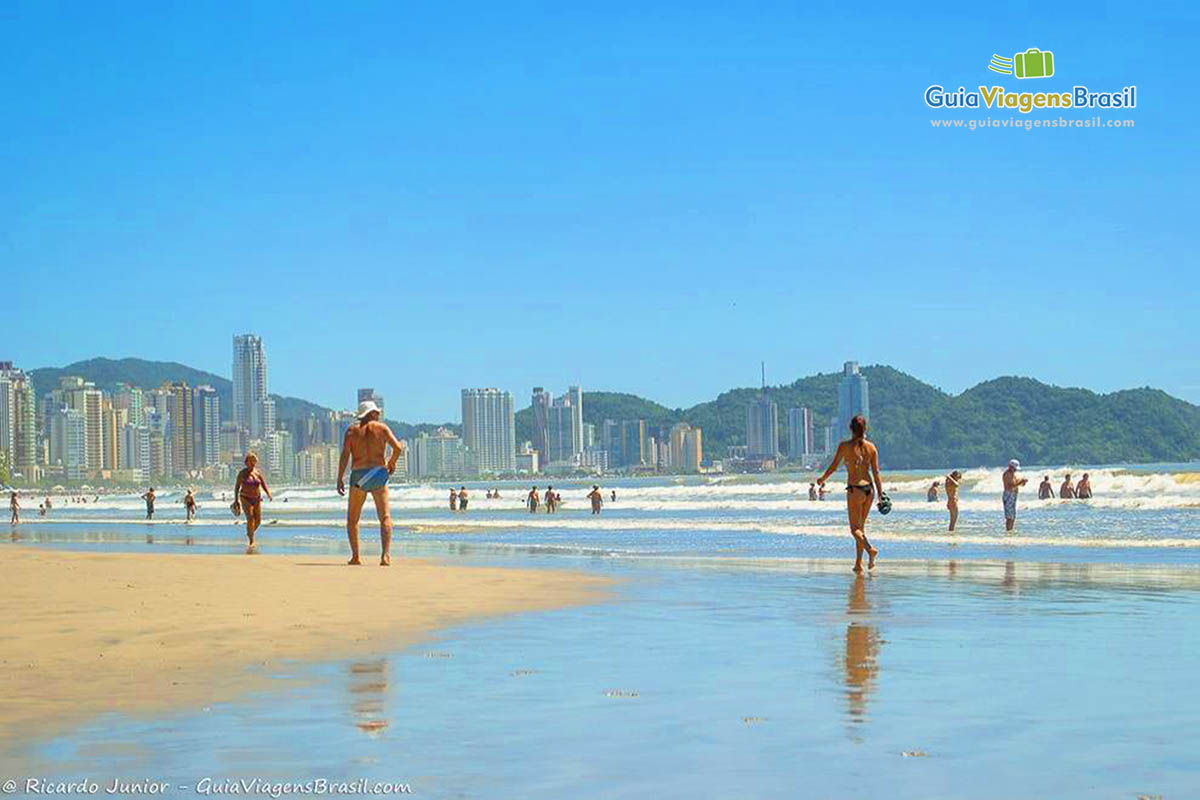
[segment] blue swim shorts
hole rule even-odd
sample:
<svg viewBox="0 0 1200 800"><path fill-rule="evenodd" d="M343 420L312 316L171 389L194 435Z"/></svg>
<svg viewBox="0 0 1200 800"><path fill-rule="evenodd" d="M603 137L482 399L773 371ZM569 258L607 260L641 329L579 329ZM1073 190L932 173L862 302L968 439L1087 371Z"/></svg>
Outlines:
<svg viewBox="0 0 1200 800"><path fill-rule="evenodd" d="M350 477L350 484L364 491L373 491L384 487L388 483L389 474L386 468L381 466L352 470Z"/></svg>

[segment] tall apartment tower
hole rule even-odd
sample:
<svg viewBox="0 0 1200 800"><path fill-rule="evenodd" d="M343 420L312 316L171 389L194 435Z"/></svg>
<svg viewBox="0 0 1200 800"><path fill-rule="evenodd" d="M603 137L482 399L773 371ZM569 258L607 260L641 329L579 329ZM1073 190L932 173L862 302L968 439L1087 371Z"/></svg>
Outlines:
<svg viewBox="0 0 1200 800"><path fill-rule="evenodd" d="M511 393L492 388L463 389L461 393L462 401L463 439L474 461L474 465L480 474L516 472L515 428L513 400Z"/></svg>
<svg viewBox="0 0 1200 800"><path fill-rule="evenodd" d="M846 361L843 368L843 376L838 387L838 414L834 438L839 441L849 438L849 422L855 416L860 414L869 418L869 389L867 379L860 373L857 361Z"/></svg>
<svg viewBox="0 0 1200 800"><path fill-rule="evenodd" d="M533 425L531 439L533 449L537 451L542 465L550 462L549 423L550 409L553 403L552 395L542 387L535 387L532 392L531 405L533 416Z"/></svg>
<svg viewBox="0 0 1200 800"><path fill-rule="evenodd" d="M196 386L193 393L195 466L201 468L217 464L220 459L220 436L221 430L219 394L214 387L208 385Z"/></svg>
<svg viewBox="0 0 1200 800"><path fill-rule="evenodd" d="M811 409L806 407L788 409L788 456L793 459L802 459L814 454L814 433Z"/></svg>
<svg viewBox="0 0 1200 800"><path fill-rule="evenodd" d="M233 386L233 401L232 418L236 425L249 431L251 439L261 439L274 430L274 406L268 395L267 361L261 337L251 334L233 336L232 382Z"/></svg>

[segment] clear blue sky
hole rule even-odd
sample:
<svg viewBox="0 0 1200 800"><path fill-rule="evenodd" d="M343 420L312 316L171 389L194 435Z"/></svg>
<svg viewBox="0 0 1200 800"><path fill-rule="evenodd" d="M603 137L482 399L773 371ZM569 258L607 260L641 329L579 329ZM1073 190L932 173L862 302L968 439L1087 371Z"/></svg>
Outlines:
<svg viewBox="0 0 1200 800"><path fill-rule="evenodd" d="M800 3L543 3L3 3L0 7L0 252L7 299L0 357L34 368L100 355L175 360L228 375L232 333L253 330L267 339L272 390L345 407L359 384L379 387L397 419L457 419L459 387L489 384L512 390L523 406L533 385L629 391L682 407L756 380L761 359L773 383L839 367L843 359L890 364L953 392L1005 373L1104 391L1149 384L1200 402L1197 313L1197 5L1184 3L1018 3L849 6ZM930 83L1030 90L1138 86L1138 104L1133 131L939 131L921 97ZM1036 47L1055 52L1058 76L1042 82L1002 78L985 70L989 57Z"/></svg>

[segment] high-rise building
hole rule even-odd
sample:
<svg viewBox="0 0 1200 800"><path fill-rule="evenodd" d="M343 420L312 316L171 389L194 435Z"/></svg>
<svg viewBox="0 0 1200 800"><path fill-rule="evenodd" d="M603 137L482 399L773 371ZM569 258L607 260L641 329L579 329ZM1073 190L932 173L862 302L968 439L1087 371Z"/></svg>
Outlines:
<svg viewBox="0 0 1200 800"><path fill-rule="evenodd" d="M567 404L571 408L572 422L571 453L573 458L584 450L583 413L583 394L580 386L569 386L567 392L558 402Z"/></svg>
<svg viewBox="0 0 1200 800"><path fill-rule="evenodd" d="M794 460L802 460L814 454L814 433L811 409L803 407L788 409L788 456Z"/></svg>
<svg viewBox="0 0 1200 800"><path fill-rule="evenodd" d="M64 405L50 415L50 463L62 467L64 477L69 481L76 481L84 479L88 470L86 425L86 416L84 410Z"/></svg>
<svg viewBox="0 0 1200 800"><path fill-rule="evenodd" d="M127 413L127 423L137 426L146 424L143 409L143 393L141 389L125 383L118 383L116 391L112 394L112 404L115 409L124 409Z"/></svg>
<svg viewBox="0 0 1200 800"><path fill-rule="evenodd" d="M412 479L431 477L460 478L464 473L465 464L463 439L445 428L440 428L432 435L422 432L408 443L408 477Z"/></svg>
<svg viewBox="0 0 1200 800"><path fill-rule="evenodd" d="M170 444L173 475L186 476L190 474L196 469L195 447L195 425L194 400L192 390L186 382L172 383L163 383L162 390L169 393L168 404L170 411Z"/></svg>
<svg viewBox="0 0 1200 800"><path fill-rule="evenodd" d="M120 428L117 410L113 407L110 396L104 394L101 408L102 442L102 468L107 471L115 470L119 467L118 452L119 447L118 436ZM119 415L124 417L124 411Z"/></svg>
<svg viewBox="0 0 1200 800"><path fill-rule="evenodd" d="M221 439L220 404L218 391L210 385L202 385L193 389L195 466L199 468L208 467L220 463Z"/></svg>
<svg viewBox="0 0 1200 800"><path fill-rule="evenodd" d="M375 391L374 388L359 388L357 391L357 402L360 403L367 401L372 401L377 405L381 413L381 418L384 418L384 398Z"/></svg>
<svg viewBox="0 0 1200 800"><path fill-rule="evenodd" d="M702 429L694 427L685 433L683 452L683 459L682 468L684 472L695 473L700 471L703 460L703 452Z"/></svg>
<svg viewBox="0 0 1200 800"><path fill-rule="evenodd" d="M89 472L97 473L103 469L105 449L103 418L103 392L90 382L79 380L78 382L72 381L69 388L65 390L65 398L67 406L81 412L84 418L84 433L86 444L85 468Z"/></svg>
<svg viewBox="0 0 1200 800"><path fill-rule="evenodd" d="M270 433L265 440L266 446L266 458L268 470L276 481L289 481L293 478L295 459L295 453L291 433L285 430L277 430Z"/></svg>
<svg viewBox="0 0 1200 800"><path fill-rule="evenodd" d="M14 368L11 362L0 362L0 449L14 477L19 474L27 480L34 480L38 461L37 452L37 420L36 401L32 381L22 370Z"/></svg>
<svg viewBox="0 0 1200 800"><path fill-rule="evenodd" d="M595 424L583 422L583 450L585 451L596 446L596 428Z"/></svg>
<svg viewBox="0 0 1200 800"><path fill-rule="evenodd" d="M494 388L462 389L462 406L463 440L474 468L480 474L492 474L516 471L515 427L512 394Z"/></svg>
<svg viewBox="0 0 1200 800"><path fill-rule="evenodd" d="M235 424L248 430L251 439L261 439L274 430L274 407L268 393L267 360L261 337L251 334L233 336L233 360L232 365L233 399L232 418Z"/></svg>
<svg viewBox="0 0 1200 800"><path fill-rule="evenodd" d="M608 466L613 469L642 467L649 463L645 420L627 420L618 422L606 419L602 427L602 444L607 453Z"/></svg>
<svg viewBox="0 0 1200 800"><path fill-rule="evenodd" d="M764 391L747 407L746 439L748 459L776 459L779 454L778 431L778 411L776 403Z"/></svg>
<svg viewBox="0 0 1200 800"><path fill-rule="evenodd" d="M140 481L147 481L151 476L150 449L150 431L146 425L135 425L131 423L126 423L121 426L118 450L118 469L134 472Z"/></svg>
<svg viewBox="0 0 1200 800"><path fill-rule="evenodd" d="M869 389L866 377L860 373L857 361L846 361L843 368L843 376L838 387L838 414L834 436L840 440L849 437L849 422L855 416L860 414L869 418Z"/></svg>
<svg viewBox="0 0 1200 800"><path fill-rule="evenodd" d="M550 411L553 401L552 395L541 387L535 387L532 392L531 405L533 416L533 426L531 440L533 449L539 454L539 460L543 466L550 461L549 428L549 419Z"/></svg>

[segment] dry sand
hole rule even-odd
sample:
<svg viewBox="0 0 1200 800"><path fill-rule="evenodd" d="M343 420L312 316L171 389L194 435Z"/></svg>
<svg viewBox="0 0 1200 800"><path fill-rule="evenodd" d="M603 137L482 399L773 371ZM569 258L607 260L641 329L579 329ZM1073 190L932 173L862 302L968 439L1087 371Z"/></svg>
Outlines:
<svg viewBox="0 0 1200 800"><path fill-rule="evenodd" d="M415 642L436 629L484 617L604 600L606 580L564 571L446 566L428 561L396 558L392 567L348 567L339 559L321 557L84 553L5 546L0 552L0 686L0 739L50 734L105 712L139 713L200 707L269 686L272 672L285 670L284 660L328 660L386 651Z"/></svg>

